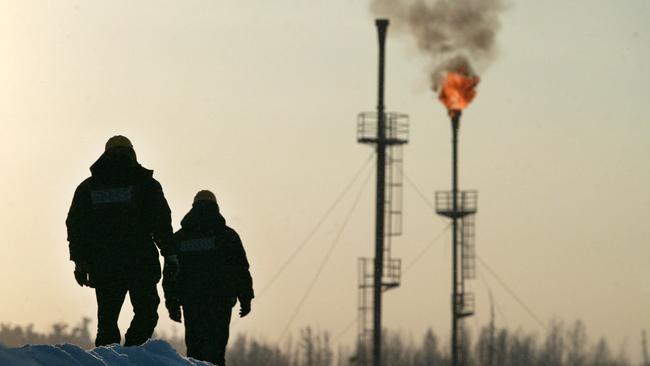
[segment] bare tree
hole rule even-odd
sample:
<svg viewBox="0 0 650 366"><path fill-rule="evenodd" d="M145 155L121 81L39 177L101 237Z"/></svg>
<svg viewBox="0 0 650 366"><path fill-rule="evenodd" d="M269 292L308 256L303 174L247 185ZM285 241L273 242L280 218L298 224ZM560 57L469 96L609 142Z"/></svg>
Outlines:
<svg viewBox="0 0 650 366"><path fill-rule="evenodd" d="M560 321L552 320L547 332L546 337L538 363L539 366L564 366L565 352L565 337L563 329L563 325Z"/></svg>
<svg viewBox="0 0 650 366"><path fill-rule="evenodd" d="M586 355L587 337L585 325L582 321L578 320L568 332L567 362L567 366L585 366L586 362Z"/></svg>

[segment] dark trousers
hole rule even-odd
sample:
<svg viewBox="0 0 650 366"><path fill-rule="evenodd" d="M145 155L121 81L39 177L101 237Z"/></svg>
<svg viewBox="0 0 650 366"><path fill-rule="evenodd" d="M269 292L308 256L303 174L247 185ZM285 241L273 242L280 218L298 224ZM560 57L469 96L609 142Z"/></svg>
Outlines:
<svg viewBox="0 0 650 366"><path fill-rule="evenodd" d="M185 341L187 348L187 356L198 360L207 361L219 366L225 366L225 351L229 336L229 326L231 318L231 313L234 303L232 299L226 298L219 299L203 299L206 301L187 303L183 303L183 311L185 327Z"/></svg>
<svg viewBox="0 0 650 366"><path fill-rule="evenodd" d="M119 281L121 282L96 287L96 297L98 305L98 329L95 344L99 346L116 343L120 343L121 339L120 331L118 327L118 320L120 311L126 295L128 292L134 312L134 316L125 335L125 346L140 345L151 337L158 320L157 309L160 301L155 282L145 281Z"/></svg>

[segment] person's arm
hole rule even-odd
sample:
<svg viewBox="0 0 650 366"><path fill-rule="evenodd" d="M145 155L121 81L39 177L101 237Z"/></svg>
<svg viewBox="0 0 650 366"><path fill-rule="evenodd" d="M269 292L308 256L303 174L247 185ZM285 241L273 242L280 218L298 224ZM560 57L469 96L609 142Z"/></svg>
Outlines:
<svg viewBox="0 0 650 366"><path fill-rule="evenodd" d="M89 226L88 219L90 212L90 202L89 193L87 187L88 183L85 181L77 187L68 214L66 221L67 233L67 239L69 243L69 250L70 260L75 262L75 268L74 273L75 279L80 286L92 286L90 278L90 259L89 254L92 249L90 246L92 242L90 238L90 233L92 230Z"/></svg>
<svg viewBox="0 0 650 366"><path fill-rule="evenodd" d="M66 219L67 235L67 239L69 243L69 249L70 259L76 263L88 262L90 249L89 246L91 242L89 235L91 229L88 222L90 207L90 199L89 192L87 187L88 183L84 181L77 187Z"/></svg>
<svg viewBox="0 0 650 366"><path fill-rule="evenodd" d="M162 284L165 301L165 305L168 311L169 316L172 320L180 323L182 316L181 309L181 305L180 288L178 280L178 275L173 274L168 271L163 271L163 275Z"/></svg>
<svg viewBox="0 0 650 366"><path fill-rule="evenodd" d="M147 214L149 215L150 233L153 239L160 251L161 255L165 257L176 254L172 239L171 211L167 202L164 196L162 188L159 182L152 178L148 187L148 191Z"/></svg>
<svg viewBox="0 0 650 366"><path fill-rule="evenodd" d="M249 269L249 263L247 259L246 253L239 235L235 231L231 229L231 246L232 254L230 258L231 262L230 264L233 274L236 294L241 306L240 315L242 317L246 316L251 310L251 302L254 297L254 292L252 282L252 278Z"/></svg>

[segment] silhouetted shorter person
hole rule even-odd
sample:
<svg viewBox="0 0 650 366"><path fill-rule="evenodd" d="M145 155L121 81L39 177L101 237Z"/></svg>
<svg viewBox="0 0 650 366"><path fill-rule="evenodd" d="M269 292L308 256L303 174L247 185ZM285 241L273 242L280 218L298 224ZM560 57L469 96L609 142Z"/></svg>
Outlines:
<svg viewBox="0 0 650 366"><path fill-rule="evenodd" d="M156 286L161 277L157 246L165 259L165 270L172 276L178 269L178 260L174 254L170 210L160 184L152 176L153 172L142 167L138 162L131 142L124 136L114 136L107 141L104 154L90 167L92 175L81 183L76 190L66 221L68 232L70 259L75 262L75 277L80 286L94 287L98 306L98 329L95 343L98 346L121 342L121 337L117 322L127 292L133 306L134 316L125 336L125 346L140 345L152 335L158 319L157 308L160 302Z"/></svg>
<svg viewBox="0 0 650 366"><path fill-rule="evenodd" d="M163 281L166 303L170 318L176 322L181 322L181 306L185 325L185 340L187 348L187 356L200 360L208 361L220 366L225 366L225 352L228 339L232 308L239 299L240 305L239 317L245 317L251 310L251 301L254 295L247 257L239 236L232 228L228 227L212 192L203 190L197 193L194 199L192 208L182 221L180 230L173 235L180 265L180 271L177 277L164 275Z"/></svg>

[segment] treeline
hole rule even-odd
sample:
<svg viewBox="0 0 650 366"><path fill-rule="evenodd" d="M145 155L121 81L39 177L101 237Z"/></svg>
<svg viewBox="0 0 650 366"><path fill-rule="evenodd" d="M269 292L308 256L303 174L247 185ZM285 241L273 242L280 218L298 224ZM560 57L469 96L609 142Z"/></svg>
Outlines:
<svg viewBox="0 0 650 366"><path fill-rule="evenodd" d="M604 337L593 342L588 339L585 323L577 321L568 326L559 321L552 321L542 337L519 330L515 331L497 327L492 323L481 328L475 340L466 328L461 328L461 338L459 363L463 366L632 366L623 349L613 350ZM282 351L275 347L254 340L248 341L242 336L229 348L230 366L251 366L255 365L278 366L334 366L355 365L359 359L366 356L362 347L359 352L343 347L333 350L328 332L313 332L309 327L301 331L298 342L288 342ZM430 328L420 341L416 341L397 332L384 331L382 350L382 366L450 366L451 362L449 342L442 344L439 337ZM641 342L643 360L638 366L650 366L645 336Z"/></svg>
<svg viewBox="0 0 650 366"><path fill-rule="evenodd" d="M543 337L519 330L513 331L490 324L481 328L473 337L467 329L461 329L460 365L465 366L633 366L624 351L612 349L605 338L589 341L584 323L580 321L567 325L555 320L546 329ZM308 327L301 330L295 340L290 339L281 346L242 334L232 337L229 343L227 357L229 366L338 366L355 365L364 355L363 349L356 353L356 347L339 346L335 349L329 332ZM430 328L418 342L397 332L385 331L383 350L383 366L447 366L451 365L448 341L442 344L439 338ZM45 333L36 332L31 325L25 327L0 324L0 344L9 347L15 347L27 344L44 344L67 343L76 344L86 349L93 348L93 336L88 328L91 321L84 317L80 323L72 327L62 323L56 323ZM156 334L155 338L164 339L180 352L184 353L185 348L182 336L177 334ZM638 366L650 366L645 338L641 341L643 361Z"/></svg>
<svg viewBox="0 0 650 366"><path fill-rule="evenodd" d="M606 339L602 337L593 343L589 341L584 323L578 321L570 326L564 326L562 322L555 321L550 324L543 337L521 331L512 331L490 325L482 327L475 340L466 329L461 329L459 363L463 366L625 366L632 365L623 350L614 351L610 347ZM405 342L403 337L393 334L387 335L383 351L383 364L387 366L451 366L449 343L442 344L434 332L429 329L419 343Z"/></svg>
<svg viewBox="0 0 650 366"><path fill-rule="evenodd" d="M79 324L72 327L62 322L53 324L48 332L43 333L34 331L33 325L22 326L3 323L0 324L0 345L7 347L18 347L27 344L53 344L68 343L78 345L84 349L88 349L94 347L94 337L88 329L91 319L84 317Z"/></svg>

